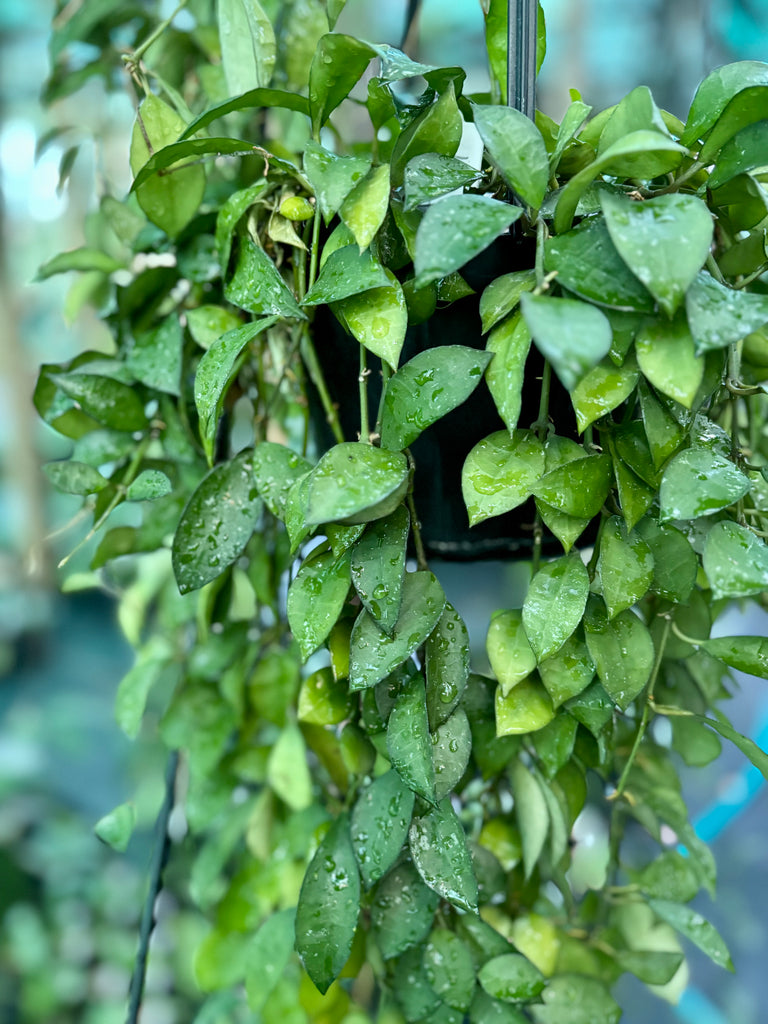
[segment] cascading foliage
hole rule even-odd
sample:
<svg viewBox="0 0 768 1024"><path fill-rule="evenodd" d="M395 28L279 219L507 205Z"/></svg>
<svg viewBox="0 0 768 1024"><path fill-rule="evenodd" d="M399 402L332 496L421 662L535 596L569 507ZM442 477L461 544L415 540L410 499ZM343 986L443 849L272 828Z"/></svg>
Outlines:
<svg viewBox="0 0 768 1024"><path fill-rule="evenodd" d="M344 2L221 0L216 9L201 0L183 31L142 3L127 64L140 101L130 151L134 183L129 197L103 196L91 229L95 244L53 258L40 276L77 269L115 341L111 356L86 351L66 365L44 365L34 398L42 419L73 442L71 457L46 468L57 487L82 496L93 517L92 579L121 590L120 620L137 660L117 691L117 719L135 737L146 715L185 765L187 818L196 850L188 893L211 923L194 962L201 990L243 989L254 1021L343 1021L604 1024L622 1016L609 988L624 971L672 997L686 984L685 941L730 969L725 942L689 901L716 886L713 856L690 827L678 767L709 763L727 739L766 774L768 758L722 715L732 668L768 679L768 640L751 636L709 637L731 599L763 601L768 584L768 450L764 388L768 356L768 178L768 65L748 61L717 69L700 85L685 123L658 108L643 85L600 114L575 97L559 125L543 114L534 123L502 104L503 5L491 2L487 20L492 92L466 96L463 69L425 67L395 49L332 31ZM472 526L520 507L531 522L530 581L522 607L499 610L487 628L488 675L471 672L468 631L429 567L419 530L410 445L479 388L498 409L499 426L454 467ZM439 345L401 361L407 329L472 293L461 270L511 227L536 257L494 279L480 294L475 343ZM55 26L50 100L115 67L116 10L92 22L81 11ZM587 800L609 824L610 854L603 888L573 888L571 831ZM358 436L346 436L325 379L327 309L349 334L343 408L359 410ZM455 158L463 132L473 123L485 147L481 168ZM73 40L98 43L101 56L82 71L64 62ZM310 430L309 385L336 443ZM124 843L127 816L118 810L101 830ZM550 408L554 372L573 406ZM536 421L522 420L523 396L536 394ZM382 401L370 402L369 380L382 376Z"/></svg>

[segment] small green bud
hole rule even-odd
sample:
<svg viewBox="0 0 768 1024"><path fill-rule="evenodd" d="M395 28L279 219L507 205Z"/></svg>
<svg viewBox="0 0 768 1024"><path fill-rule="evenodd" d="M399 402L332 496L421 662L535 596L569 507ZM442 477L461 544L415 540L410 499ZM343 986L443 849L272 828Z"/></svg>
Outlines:
<svg viewBox="0 0 768 1024"><path fill-rule="evenodd" d="M280 206L279 211L280 215L292 221L306 221L310 219L314 216L314 207L306 198L297 196L292 196L283 200Z"/></svg>

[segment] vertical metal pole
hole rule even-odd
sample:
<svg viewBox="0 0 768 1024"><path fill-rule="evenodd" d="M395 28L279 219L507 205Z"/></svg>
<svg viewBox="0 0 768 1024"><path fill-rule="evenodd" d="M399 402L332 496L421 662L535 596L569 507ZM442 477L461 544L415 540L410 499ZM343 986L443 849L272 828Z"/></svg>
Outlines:
<svg viewBox="0 0 768 1024"><path fill-rule="evenodd" d="M537 27L538 5L536 0L508 0L507 91L507 103L534 121L536 102L535 93Z"/></svg>

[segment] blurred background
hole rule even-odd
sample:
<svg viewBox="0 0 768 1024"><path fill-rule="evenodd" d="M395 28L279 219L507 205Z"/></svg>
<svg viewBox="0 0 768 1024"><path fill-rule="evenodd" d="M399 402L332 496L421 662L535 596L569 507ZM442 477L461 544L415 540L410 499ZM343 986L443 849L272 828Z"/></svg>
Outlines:
<svg viewBox="0 0 768 1024"><path fill-rule="evenodd" d="M48 27L54 11L48 0L3 0L0 4L0 1024L116 1024L122 1020L151 842L151 825L161 799L163 753L147 735L132 745L115 727L112 710L116 686L132 660L107 593L77 590L77 577L62 596L55 563L72 547L80 499L53 493L40 472L40 463L68 454L68 443L37 419L30 398L38 363L64 361L84 349L107 348L110 339L87 305L88 275L63 275L32 285L37 267L58 252L84 244L88 216L106 182L118 194L130 186L127 153L133 109L126 94L107 92L96 76L78 93L43 108L40 93L48 74ZM618 4L611 0L543 0L548 24L548 53L540 80L539 107L559 120L574 86L598 111L641 82L650 86L658 103L684 118L697 83L713 66L739 58L768 59L768 0L648 0L643 4ZM720 869L719 902L707 911L730 945L738 974L728 976L692 951L692 984L676 1008L650 999L639 984L625 988L626 1023L762 1024L768 988L762 957L768 938L768 801L759 776L727 749L710 768L685 773L686 795L702 836L712 842ZM143 1024L230 1020L227 1008L210 1000L200 1012L188 962L202 924L180 908L170 937L153 952ZM423 0L417 57L432 64L460 63L470 71L469 91L487 87L479 0ZM397 44L404 20L404 0L349 0L340 29ZM736 728L768 743L768 693L763 682L745 676L731 711ZM140 826L125 855L114 854L96 840L91 827L100 816L129 798L135 802ZM476 595L465 591L462 604L485 612L490 579L478 577ZM515 567L489 566L500 587L514 585ZM722 624L721 632L765 632L765 622ZM598 852L604 837L587 826L581 844Z"/></svg>

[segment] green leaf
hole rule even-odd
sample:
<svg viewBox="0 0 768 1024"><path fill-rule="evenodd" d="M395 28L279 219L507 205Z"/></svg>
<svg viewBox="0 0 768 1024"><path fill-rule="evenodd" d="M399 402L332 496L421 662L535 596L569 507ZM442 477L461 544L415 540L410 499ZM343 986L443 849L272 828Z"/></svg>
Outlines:
<svg viewBox="0 0 768 1024"><path fill-rule="evenodd" d="M472 738L469 724L466 714L462 709L458 709L444 722L439 726L432 736L432 756L434 769L436 801L441 801L453 791L465 774L472 747Z"/></svg>
<svg viewBox="0 0 768 1024"><path fill-rule="evenodd" d="M312 781L307 763L305 742L301 731L297 725L289 723L283 728L270 752L267 764L267 781L277 796L293 811L305 810L312 804L313 796Z"/></svg>
<svg viewBox="0 0 768 1024"><path fill-rule="evenodd" d="M730 101L741 92L751 87L768 84L768 68L765 63L757 61L741 61L724 65L716 69L707 76L697 88L681 140L684 145L691 145L708 134Z"/></svg>
<svg viewBox="0 0 768 1024"><path fill-rule="evenodd" d="M684 316L678 316L672 321L660 319L645 325L638 333L635 339L635 349L639 366L647 380L659 391L690 409L704 376L704 359L695 352L693 337Z"/></svg>
<svg viewBox="0 0 768 1024"><path fill-rule="evenodd" d="M633 531L627 531L626 526L618 516L612 516L604 523L600 539L600 552L597 566L609 619L614 619L618 613L633 606L647 593L653 579L654 558L649 547L642 537Z"/></svg>
<svg viewBox="0 0 768 1024"><path fill-rule="evenodd" d="M325 993L341 971L350 955L360 908L360 879L350 836L347 816L343 813L332 825L321 842L310 864L301 887L296 915L296 948L308 975L321 993Z"/></svg>
<svg viewBox="0 0 768 1024"><path fill-rule="evenodd" d="M164 319L158 326L149 331L135 334L133 347L127 352L126 365L136 379L154 390L177 396L181 395L181 379L183 352L183 334L178 315L173 314Z"/></svg>
<svg viewBox="0 0 768 1024"><path fill-rule="evenodd" d="M611 481L611 460L605 455L584 455L584 457L575 458L545 474L533 488L534 495L560 511L572 516L589 519L598 514L607 496Z"/></svg>
<svg viewBox="0 0 768 1024"><path fill-rule="evenodd" d="M399 955L422 941L431 929L435 911L440 897L425 885L413 864L409 860L395 866L378 885L371 906L371 930L382 957L386 960Z"/></svg>
<svg viewBox="0 0 768 1024"><path fill-rule="evenodd" d="M433 731L451 716L465 689L469 677L470 659L469 635L463 619L450 604L446 603L445 608L436 626L426 641L425 656L427 708L430 727Z"/></svg>
<svg viewBox="0 0 768 1024"><path fill-rule="evenodd" d="M136 178L132 187L135 191L140 207L151 221L172 237L178 235L196 213L204 194L206 178L204 169L199 165L181 167L172 165L187 156L187 152L177 152L174 146L173 159L162 167L169 172L162 176L154 174L155 166L151 171L147 165L152 161L156 161L159 153L176 140L186 126L181 117L160 98L150 92L141 103L133 129L130 146L130 167Z"/></svg>
<svg viewBox="0 0 768 1024"><path fill-rule="evenodd" d="M549 177L549 160L544 141L540 133L532 121L522 113L510 106L491 105L487 106L472 103L474 122L492 161L506 182L528 206L535 210L540 207L547 188Z"/></svg>
<svg viewBox="0 0 768 1024"><path fill-rule="evenodd" d="M533 740L536 751L536 755L541 764L548 779L553 779L561 768L569 761L572 755L578 727L578 722L569 714L565 712L555 716L549 724L537 732ZM551 813L553 825L553 843L555 815Z"/></svg>
<svg viewBox="0 0 768 1024"><path fill-rule="evenodd" d="M716 598L756 595L768 589L768 547L749 529L733 522L722 522L716 524L708 533L703 552L703 567Z"/></svg>
<svg viewBox="0 0 768 1024"><path fill-rule="evenodd" d="M609 320L596 308L578 300L523 294L521 298L521 309L536 344L543 356L551 362L565 389L572 391L579 380L608 353L611 347L612 332Z"/></svg>
<svg viewBox="0 0 768 1024"><path fill-rule="evenodd" d="M715 719L702 716L696 716L697 720L712 728L724 738L733 743L761 773L766 780L768 780L768 755L752 740L736 731L722 714L715 711Z"/></svg>
<svg viewBox="0 0 768 1024"><path fill-rule="evenodd" d="M486 638L486 650L492 670L500 685L502 694L505 698L511 689L531 674L536 668L537 660L523 626L522 612L518 609L496 613L491 619Z"/></svg>
<svg viewBox="0 0 768 1024"><path fill-rule="evenodd" d="M364 606L379 627L386 633L392 634L400 611L405 570L406 547L410 526L407 510L401 506L389 516L370 525L356 545L352 553L351 568L352 582Z"/></svg>
<svg viewBox="0 0 768 1024"><path fill-rule="evenodd" d="M612 998L606 985L598 979L579 974L563 974L557 975L550 980L542 995L543 1004L535 1004L530 1008L535 1024L618 1024L622 1013L621 1009Z"/></svg>
<svg viewBox="0 0 768 1024"><path fill-rule="evenodd" d="M276 59L276 47L275 34L270 21L258 0L217 0L217 20L221 50L221 59L229 95L239 95L253 89L265 88L269 85Z"/></svg>
<svg viewBox="0 0 768 1024"><path fill-rule="evenodd" d="M137 658L135 664L120 681L115 699L115 720L123 732L131 739L135 739L139 733L149 693L154 684L158 681L170 661L164 651L161 655L142 652Z"/></svg>
<svg viewBox="0 0 768 1024"><path fill-rule="evenodd" d="M253 110L263 108L281 108L309 115L309 104L305 96L277 89L256 88L209 108L192 121L178 138L179 142L185 141L201 131L213 122L231 113L243 110Z"/></svg>
<svg viewBox="0 0 768 1024"><path fill-rule="evenodd" d="M646 626L632 611L626 610L609 619L602 603L595 599L590 602L584 622L587 647L596 667L597 674L603 687L615 704L624 712L650 679L655 657L653 640Z"/></svg>
<svg viewBox="0 0 768 1024"><path fill-rule="evenodd" d="M573 138L578 134L584 122L594 108L575 98L571 103L565 113L558 129L555 147L549 158L550 168L550 174L555 174L557 170L564 151Z"/></svg>
<svg viewBox="0 0 768 1024"><path fill-rule="evenodd" d="M298 644L304 662L323 643L342 611L350 585L350 557L349 552L338 558L329 551L305 561L290 585L287 598L287 615L291 631Z"/></svg>
<svg viewBox="0 0 768 1024"><path fill-rule="evenodd" d="M711 515L733 504L745 495L750 489L750 479L732 462L716 452L702 447L692 447L676 455L664 471L659 490L660 516L661 520L682 520Z"/></svg>
<svg viewBox="0 0 768 1024"><path fill-rule="evenodd" d="M516 308L519 303L521 294L527 291L532 291L536 284L535 270L520 270L496 278L484 289L480 301L480 313L482 321L482 332L485 333Z"/></svg>
<svg viewBox="0 0 768 1024"><path fill-rule="evenodd" d="M381 437L383 447L398 451L409 447L424 430L466 400L481 381L483 372L491 357L487 354L465 346L447 345L420 352L400 369L387 383L382 420Z"/></svg>
<svg viewBox="0 0 768 1024"><path fill-rule="evenodd" d="M302 301L302 305L321 305L342 300L372 289L391 288L391 282L384 268L367 251L361 254L357 246L346 245L332 253L325 262L317 279Z"/></svg>
<svg viewBox="0 0 768 1024"><path fill-rule="evenodd" d="M174 574L181 594L198 589L217 577L239 557L257 525L261 510L253 475L252 451L245 450L229 462L218 465L207 474L192 495L183 512L173 540L172 555Z"/></svg>
<svg viewBox="0 0 768 1024"><path fill-rule="evenodd" d="M339 213L341 219L351 231L361 251L368 247L382 224L388 208L390 187L390 169L388 164L380 164L369 171L366 176L356 184L343 201Z"/></svg>
<svg viewBox="0 0 768 1024"><path fill-rule="evenodd" d="M483 989L477 988L470 1009L470 1024L528 1024L528 1018L510 1004L493 999Z"/></svg>
<svg viewBox="0 0 768 1024"><path fill-rule="evenodd" d="M305 519L307 526L340 521L347 525L368 522L388 515L396 509L405 495L408 484L408 465L403 455L358 442L344 442L327 451L310 475L308 489L308 505Z"/></svg>
<svg viewBox="0 0 768 1024"><path fill-rule="evenodd" d="M613 716L614 710L611 703L611 699L600 683L596 681L580 694L568 702L567 707L568 712L582 725L591 732L595 739L599 739L606 725Z"/></svg>
<svg viewBox="0 0 768 1024"><path fill-rule="evenodd" d="M522 1002L534 999L541 993L545 986L545 976L526 957L516 953L511 953L491 959L485 963L478 974L478 981L487 994L497 999L509 1002Z"/></svg>
<svg viewBox="0 0 768 1024"><path fill-rule="evenodd" d="M158 470L143 470L128 487L126 493L126 500L133 501L155 500L165 496L171 492L173 488L170 480L166 474Z"/></svg>
<svg viewBox="0 0 768 1024"><path fill-rule="evenodd" d="M723 146L717 159L714 169L710 175L708 185L714 190L730 181L738 175L751 172L761 173L766 166L766 146L768 142L768 121L762 120L741 130Z"/></svg>
<svg viewBox="0 0 768 1024"><path fill-rule="evenodd" d="M656 496L656 489L650 487L645 483L614 453L613 460L613 467L620 509L629 529L634 527L651 506Z"/></svg>
<svg viewBox="0 0 768 1024"><path fill-rule="evenodd" d="M57 255L40 266L35 276L35 281L43 281L57 274L73 270L82 271L95 271L105 274L109 274L124 267L124 263L108 255L100 250L90 247L81 247Z"/></svg>
<svg viewBox="0 0 768 1024"><path fill-rule="evenodd" d="M260 495L272 514L281 520L285 520L287 495L295 482L306 475L311 468L310 463L283 445L267 441L258 444L253 453L254 478Z"/></svg>
<svg viewBox="0 0 768 1024"><path fill-rule="evenodd" d="M677 603L683 603L687 601L695 584L698 568L698 558L686 537L677 529L668 525L657 525L651 518L641 519L637 526L637 532L647 544L653 557L654 566L651 590L662 597Z"/></svg>
<svg viewBox="0 0 768 1024"><path fill-rule="evenodd" d="M602 156L609 148L620 142L633 132L646 130L657 133L662 137L671 140L668 128L647 86L638 86L625 96L611 112L600 135L597 156ZM616 176L650 179L667 173L680 163L680 157L675 153L660 153L639 155L632 154L615 161L612 170Z"/></svg>
<svg viewBox="0 0 768 1024"><path fill-rule="evenodd" d="M686 307L690 329L694 339L697 353L724 348L763 326L768 320L768 296L730 288L721 284L703 271L690 287L686 297Z"/></svg>
<svg viewBox="0 0 768 1024"><path fill-rule="evenodd" d="M227 390L239 371L242 362L241 357L247 345L259 334L274 324L278 318L274 315L228 331L210 346L199 361L194 382L194 395L199 421L200 435L209 465L212 465L217 428Z"/></svg>
<svg viewBox="0 0 768 1024"><path fill-rule="evenodd" d="M735 970L730 955L723 940L712 924L691 908L671 901L652 898L647 902L656 915L692 942L708 956L714 963L731 971Z"/></svg>
<svg viewBox="0 0 768 1024"><path fill-rule="evenodd" d="M659 985L667 984L672 979L683 962L684 958L681 953L671 952L642 951L623 951L617 954L615 958L617 964L622 970L633 974L646 984Z"/></svg>
<svg viewBox="0 0 768 1024"><path fill-rule="evenodd" d="M707 640L699 644L701 649L735 669L762 678L768 678L768 640L760 636L733 636Z"/></svg>
<svg viewBox="0 0 768 1024"><path fill-rule="evenodd" d="M387 873L398 857L407 838L415 800L414 793L402 780L398 772L393 770L378 777L360 793L351 815L351 837L364 886L368 889Z"/></svg>
<svg viewBox="0 0 768 1024"><path fill-rule="evenodd" d="M314 725L339 725L351 716L354 703L345 683L336 681L331 668L323 668L313 673L303 680L298 699L297 714L298 721Z"/></svg>
<svg viewBox="0 0 768 1024"><path fill-rule="evenodd" d="M496 692L495 707L496 737L523 735L537 731L550 723L554 716L554 710L550 699L542 686L535 677L530 677L516 685L505 697L500 686Z"/></svg>
<svg viewBox="0 0 768 1024"><path fill-rule="evenodd" d="M500 234L522 215L522 209L481 195L454 195L442 199L429 206L417 230L414 264L417 288L423 287L460 269L471 259L487 248Z"/></svg>
<svg viewBox="0 0 768 1024"><path fill-rule="evenodd" d="M685 416L682 407L677 407L678 416L673 416L668 402L663 402L657 398L642 378L638 382L637 390L639 395L644 431L651 454L654 467L662 467L687 439L687 431L680 421ZM640 474L649 482L652 476ZM639 468L633 463L632 468L639 473Z"/></svg>
<svg viewBox="0 0 768 1024"><path fill-rule="evenodd" d="M105 426L116 430L127 431L142 430L147 424L143 403L134 389L129 386L114 379L84 372L76 372L65 374L50 374L49 379L70 398L74 400L83 412Z"/></svg>
<svg viewBox="0 0 768 1024"><path fill-rule="evenodd" d="M454 157L461 140L464 124L457 102L454 82L452 80L436 101L424 109L402 130L396 141L390 160L392 168L392 182L395 187L403 183L404 169L411 160L420 155L431 154Z"/></svg>
<svg viewBox="0 0 768 1024"><path fill-rule="evenodd" d="M432 743L429 732L424 684L420 676L415 676L408 681L397 696L395 705L390 714L387 729L387 749L391 763L403 780L413 792L429 803L435 804L435 776L432 758Z"/></svg>
<svg viewBox="0 0 768 1024"><path fill-rule="evenodd" d="M431 934L424 948L423 959L426 976L431 987L447 1005L457 1010L464 1011L468 1010L475 988L475 969L469 949L459 937L445 928L436 928Z"/></svg>
<svg viewBox="0 0 768 1024"><path fill-rule="evenodd" d="M477 913L477 885L463 827L447 797L435 808L422 817L415 818L410 828L409 839L411 853L415 865L425 883L442 898L464 911Z"/></svg>
<svg viewBox="0 0 768 1024"><path fill-rule="evenodd" d="M611 238L623 260L657 300L664 311L670 316L674 314L691 284L708 256L714 229L712 215L703 201L692 195L675 193L637 202L607 192L601 195L601 204Z"/></svg>
<svg viewBox="0 0 768 1024"><path fill-rule="evenodd" d="M351 296L335 304L334 311L354 337L370 351L388 363L393 369L397 368L408 325L408 313L405 296L401 285L390 271L384 271L390 283L388 287L369 290L364 293Z"/></svg>
<svg viewBox="0 0 768 1024"><path fill-rule="evenodd" d="M462 471L462 489L469 516L470 526L513 509L529 498L544 469L544 452L542 444L533 432L526 430L514 430L511 435L506 431L495 432L480 442L469 452Z"/></svg>
<svg viewBox="0 0 768 1024"><path fill-rule="evenodd" d="M393 988L397 995L397 1001L407 1022L419 1022L428 1020L433 1011L439 1011L443 1006L438 997L429 984L423 963L423 947L418 947L407 951L398 961L393 972ZM397 1020L399 1024L402 1018L398 1013Z"/></svg>
<svg viewBox="0 0 768 1024"><path fill-rule="evenodd" d="M525 365L531 342L531 336L525 321L517 314L503 321L492 329L487 342L487 351L494 356L486 370L486 382L496 405L499 414L511 433L517 427L522 405L522 395Z"/></svg>
<svg viewBox="0 0 768 1024"><path fill-rule="evenodd" d="M700 722L688 717L673 717L670 722L672 731L672 748L679 753L687 765L695 767L702 767L708 764L719 756L722 750L722 745L718 736Z"/></svg>
<svg viewBox="0 0 768 1024"><path fill-rule="evenodd" d="M650 896L685 903L692 899L698 892L700 887L697 874L689 858L674 850L666 850L639 873L636 880L643 892Z"/></svg>
<svg viewBox="0 0 768 1024"><path fill-rule="evenodd" d="M312 141L308 141L304 148L303 162L304 172L311 184L324 219L327 225L335 213L339 211L345 199L357 184L364 179L370 168L370 158L361 156L339 156Z"/></svg>
<svg viewBox="0 0 768 1024"><path fill-rule="evenodd" d="M135 808L133 803L124 803L115 808L96 823L94 827L94 832L101 841L121 853L126 850L135 826Z"/></svg>
<svg viewBox="0 0 768 1024"><path fill-rule="evenodd" d="M404 210L409 211L415 209L421 204L430 202L471 182L481 176L481 172L460 160L435 153L417 155L406 165L404 173L404 191L405 195Z"/></svg>
<svg viewBox="0 0 768 1024"><path fill-rule="evenodd" d="M576 385L571 394L571 399L576 415L578 429L580 433L597 420L615 409L631 395L636 386L638 378L637 362L630 354L621 366L616 366L610 358L604 359L585 375Z"/></svg>
<svg viewBox="0 0 768 1024"><path fill-rule="evenodd" d="M267 918L260 926L251 940L248 948L245 984L249 1008L254 1013L260 1012L283 975L292 957L295 939L295 922L296 912L294 907L278 911Z"/></svg>
<svg viewBox="0 0 768 1024"><path fill-rule="evenodd" d="M761 84L743 89L728 102L706 139L699 155L699 161L707 165L713 161L720 149L742 129L768 117L768 80Z"/></svg>
<svg viewBox="0 0 768 1024"><path fill-rule="evenodd" d="M347 35L330 33L321 37L311 63L309 74L309 106L313 132L316 137L330 115L349 94L366 69L375 52L368 44Z"/></svg>
<svg viewBox="0 0 768 1024"><path fill-rule="evenodd" d="M66 493L81 495L97 493L107 487L109 482L98 470L82 462L70 460L46 463L42 468L57 489Z"/></svg>
<svg viewBox="0 0 768 1024"><path fill-rule="evenodd" d="M614 245L605 220L599 217L588 217L570 231L547 239L545 243L545 270L557 273L557 282L579 297L617 310L652 312L654 307L652 296L629 269Z"/></svg>
<svg viewBox="0 0 768 1024"><path fill-rule="evenodd" d="M406 573L403 583L400 615L391 636L384 634L366 611L361 612L353 627L350 643L350 689L359 690L375 685L407 660L429 636L439 621L445 604L445 596L439 583L430 572Z"/></svg>
<svg viewBox="0 0 768 1024"><path fill-rule="evenodd" d="M556 653L541 664L539 670L542 681L555 707L583 692L593 679L595 670L594 662L583 639L577 634L573 634Z"/></svg>
<svg viewBox="0 0 768 1024"><path fill-rule="evenodd" d="M293 294L270 257L247 235L240 236L234 272L225 285L224 293L227 300L245 310L258 315L275 314L279 316L305 318Z"/></svg>
<svg viewBox="0 0 768 1024"><path fill-rule="evenodd" d="M550 818L546 802L540 785L536 778L520 760L514 759L510 767L510 775L515 803L514 810L522 840L523 861L526 879L530 877L544 848L550 825Z"/></svg>

